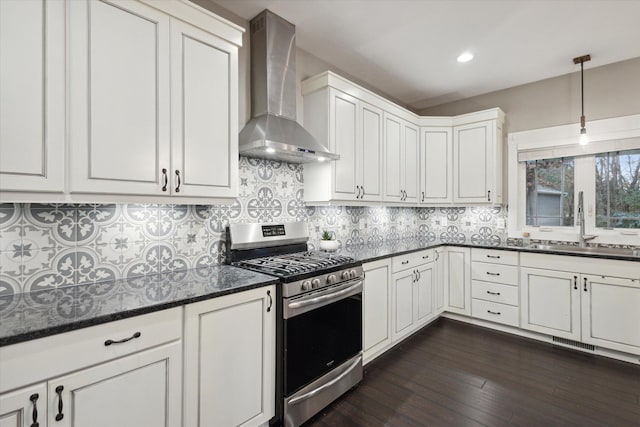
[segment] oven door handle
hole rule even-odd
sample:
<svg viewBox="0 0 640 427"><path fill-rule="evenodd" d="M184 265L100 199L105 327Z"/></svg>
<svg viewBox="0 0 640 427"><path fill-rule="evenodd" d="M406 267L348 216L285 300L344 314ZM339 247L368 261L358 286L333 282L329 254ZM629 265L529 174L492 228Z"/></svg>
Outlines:
<svg viewBox="0 0 640 427"><path fill-rule="evenodd" d="M358 279L356 283L352 285L342 289L338 291L305 300L298 301L292 302L288 304L288 308L295 309L317 304L330 300L338 299L344 295L349 293L353 291L357 288L362 287L363 279Z"/></svg>
<svg viewBox="0 0 640 427"><path fill-rule="evenodd" d="M338 376L327 383L303 395L294 398L288 401L288 405L294 405L309 399L326 389L331 387L340 381L346 376L351 373L352 370L357 367L360 362L361 364L362 356L358 356L354 362L342 373Z"/></svg>

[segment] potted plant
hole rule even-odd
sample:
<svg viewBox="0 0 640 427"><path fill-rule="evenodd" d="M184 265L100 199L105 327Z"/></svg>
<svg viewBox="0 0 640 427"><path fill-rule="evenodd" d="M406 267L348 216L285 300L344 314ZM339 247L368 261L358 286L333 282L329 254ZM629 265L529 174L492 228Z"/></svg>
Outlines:
<svg viewBox="0 0 640 427"><path fill-rule="evenodd" d="M339 242L337 240L333 240L331 233L327 230L324 230L321 236L320 244L320 248L321 250L330 251L335 251L337 250L339 246Z"/></svg>

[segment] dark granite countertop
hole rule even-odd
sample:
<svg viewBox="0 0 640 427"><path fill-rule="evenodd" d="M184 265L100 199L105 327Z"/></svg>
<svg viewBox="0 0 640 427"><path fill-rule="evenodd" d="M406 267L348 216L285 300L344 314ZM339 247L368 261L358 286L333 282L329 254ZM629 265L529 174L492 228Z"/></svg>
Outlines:
<svg viewBox="0 0 640 427"><path fill-rule="evenodd" d="M353 257L358 261L365 263L405 254L422 250L448 246L502 250L570 256L618 260L633 261L640 262L640 257L617 255L592 253L564 252L509 245L504 244L492 246L468 244L445 243L422 242L415 240L399 240L395 242L386 242L375 245L349 246L341 248L337 253Z"/></svg>
<svg viewBox="0 0 640 427"><path fill-rule="evenodd" d="M138 278L92 284L62 287L55 289L0 297L0 346L4 346L112 321L277 283L279 281L274 277L226 265L216 266L147 276ZM417 240L399 240L395 242L383 242L374 245L352 246L341 248L337 253L353 257L358 261L365 263L432 248L451 246L552 254L557 255L624 260L640 262L640 257L551 251L508 245L488 246L468 244L421 242Z"/></svg>
<svg viewBox="0 0 640 427"><path fill-rule="evenodd" d="M138 315L182 305L277 283L279 281L274 277L226 265L216 266L154 275L117 281L62 287L54 289L0 297L0 347Z"/></svg>

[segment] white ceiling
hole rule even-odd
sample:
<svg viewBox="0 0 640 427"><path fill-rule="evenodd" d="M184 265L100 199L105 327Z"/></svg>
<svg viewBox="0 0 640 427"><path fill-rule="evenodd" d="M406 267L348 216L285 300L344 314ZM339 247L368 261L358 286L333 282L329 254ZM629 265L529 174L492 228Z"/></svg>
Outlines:
<svg viewBox="0 0 640 427"><path fill-rule="evenodd" d="M297 46L405 103L415 110L577 71L579 66L572 63L573 57L591 53L592 61L584 64L586 69L640 56L640 0L316 0L213 0L218 4L245 19L250 19L266 8L296 25ZM456 63L456 57L464 51L471 51L475 56L474 60L465 64Z"/></svg>

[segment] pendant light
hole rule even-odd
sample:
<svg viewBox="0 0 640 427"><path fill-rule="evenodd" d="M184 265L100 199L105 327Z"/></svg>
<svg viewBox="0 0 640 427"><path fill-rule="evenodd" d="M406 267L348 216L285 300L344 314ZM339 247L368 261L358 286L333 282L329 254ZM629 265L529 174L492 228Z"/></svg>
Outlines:
<svg viewBox="0 0 640 427"><path fill-rule="evenodd" d="M579 141L580 145L585 145L588 143L588 139L585 125L584 104L584 78L583 74L584 68L584 62L590 61L591 59L590 55L588 54L579 57L573 58L573 64L581 64L581 105L582 113L580 119L580 125L581 125Z"/></svg>

